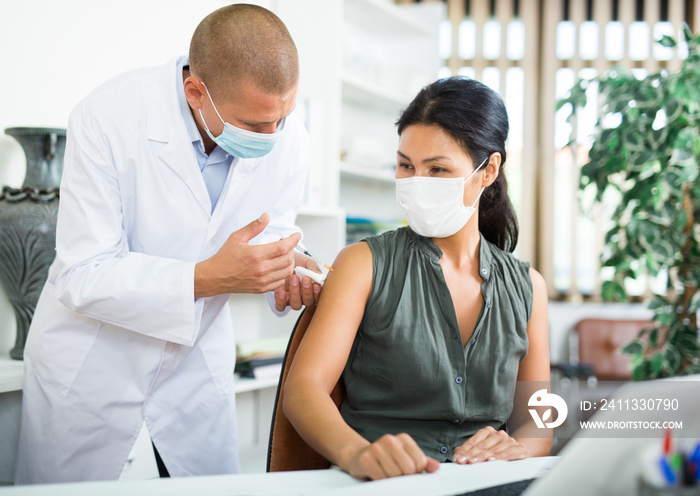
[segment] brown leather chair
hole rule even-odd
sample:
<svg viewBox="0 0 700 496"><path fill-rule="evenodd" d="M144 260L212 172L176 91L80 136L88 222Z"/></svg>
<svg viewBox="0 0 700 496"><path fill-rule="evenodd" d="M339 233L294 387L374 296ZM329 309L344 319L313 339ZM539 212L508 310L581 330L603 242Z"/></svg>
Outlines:
<svg viewBox="0 0 700 496"><path fill-rule="evenodd" d="M332 464L309 446L296 431L284 413L282 406L284 386L295 354L310 322L315 310L315 306L304 309L299 317L292 332L284 359L273 412L267 459L267 472L302 470L327 469ZM345 389L341 379L332 391L331 397L339 408L345 396Z"/></svg>
<svg viewBox="0 0 700 496"><path fill-rule="evenodd" d="M615 381L626 381L631 379L630 355L623 354L620 350L625 344L637 338L641 330L652 327L652 323L648 320L624 320L587 318L580 321L576 324L575 329L578 336L578 363L593 365L593 374L598 380Z"/></svg>

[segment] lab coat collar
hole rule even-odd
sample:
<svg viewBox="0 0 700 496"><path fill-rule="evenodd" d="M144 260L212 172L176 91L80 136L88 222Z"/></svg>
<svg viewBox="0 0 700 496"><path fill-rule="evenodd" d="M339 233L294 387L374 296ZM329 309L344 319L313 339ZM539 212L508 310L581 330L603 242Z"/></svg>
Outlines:
<svg viewBox="0 0 700 496"><path fill-rule="evenodd" d="M176 77L181 76L177 74L179 56L158 69L157 81L151 88L147 121L147 136L149 140L167 144L160 151L159 156L188 186L198 202L209 216L211 212L211 201L201 174L195 154L181 111L177 92Z"/></svg>

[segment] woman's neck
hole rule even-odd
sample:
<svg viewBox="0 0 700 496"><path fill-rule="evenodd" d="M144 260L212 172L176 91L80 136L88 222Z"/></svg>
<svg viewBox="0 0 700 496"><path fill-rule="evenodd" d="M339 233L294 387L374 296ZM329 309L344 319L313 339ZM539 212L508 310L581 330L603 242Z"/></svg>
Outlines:
<svg viewBox="0 0 700 496"><path fill-rule="evenodd" d="M452 236L445 238L432 238L433 243L442 251L444 260L459 270L478 266L479 260L480 233L478 229L478 224L477 219L472 219L459 231Z"/></svg>

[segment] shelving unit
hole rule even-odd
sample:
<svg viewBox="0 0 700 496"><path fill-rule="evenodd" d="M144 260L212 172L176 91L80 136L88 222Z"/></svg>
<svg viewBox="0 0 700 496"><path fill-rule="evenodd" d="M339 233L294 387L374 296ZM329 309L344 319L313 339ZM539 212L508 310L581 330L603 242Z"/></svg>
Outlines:
<svg viewBox="0 0 700 496"><path fill-rule="evenodd" d="M362 105L379 109L385 109L391 111L399 110L407 105L410 101L410 96L395 92L388 88L364 79L349 72L345 72L342 77L342 86L343 98L348 102L353 102Z"/></svg>
<svg viewBox="0 0 700 496"><path fill-rule="evenodd" d="M304 202L296 221L304 232L304 245L329 264L346 242L346 217L398 219L401 215L395 200L394 166L397 137L394 122L420 88L434 79L440 66L438 54L438 25L445 15L443 2L397 5L388 0L297 0L275 2L274 10L286 24L297 45L300 58L300 82L296 105L305 112L305 121L311 137L311 164ZM236 383L241 456L247 461L243 471L264 471L264 457L277 380L241 380ZM237 342L260 340L287 334L292 330L299 313L293 311L281 318L271 312L267 301L259 295L237 295L228 305L234 316ZM362 160L353 161L352 146L364 143L378 152L362 155Z"/></svg>
<svg viewBox="0 0 700 496"><path fill-rule="evenodd" d="M417 18L404 8L386 0L345 0L344 5L345 9L344 16L345 20L366 26L369 30L381 30L389 33L393 36L410 36L416 34L430 36L435 32L432 25Z"/></svg>
<svg viewBox="0 0 700 496"><path fill-rule="evenodd" d="M235 380L234 391L238 394L272 388L276 388L278 384L278 378L252 379L254 378L240 378L236 377Z"/></svg>
<svg viewBox="0 0 700 496"><path fill-rule="evenodd" d="M394 172L392 169L382 168L374 168L355 164L348 162L341 162L340 167L341 175L341 179L358 179L372 181L394 185Z"/></svg>
<svg viewBox="0 0 700 496"><path fill-rule="evenodd" d="M402 214L395 201L394 184L394 170L395 152L398 141L394 122L422 86L434 81L441 63L438 57L438 26L446 14L442 2L398 5L386 0L344 0L343 33L343 61L341 73L340 155L345 158L340 164L339 205L352 217L376 218L378 211L383 219L400 219Z"/></svg>

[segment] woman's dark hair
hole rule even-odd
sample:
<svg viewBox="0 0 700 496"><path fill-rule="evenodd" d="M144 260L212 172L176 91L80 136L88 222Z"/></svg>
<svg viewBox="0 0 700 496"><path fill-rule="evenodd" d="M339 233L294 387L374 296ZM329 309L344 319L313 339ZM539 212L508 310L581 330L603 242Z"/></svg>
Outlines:
<svg viewBox="0 0 700 496"><path fill-rule="evenodd" d="M501 164L498 176L492 185L485 189L480 199L479 214L479 229L486 239L503 250L511 252L515 249L518 239L518 221L507 193L507 184L504 172L506 157L505 143L509 129L508 118L505 106L500 96L487 86L475 80L460 76L456 76L438 80L422 89L402 114L396 123L399 136L406 127L413 125L437 125L457 141L473 161L475 167L497 151L501 156Z"/></svg>

